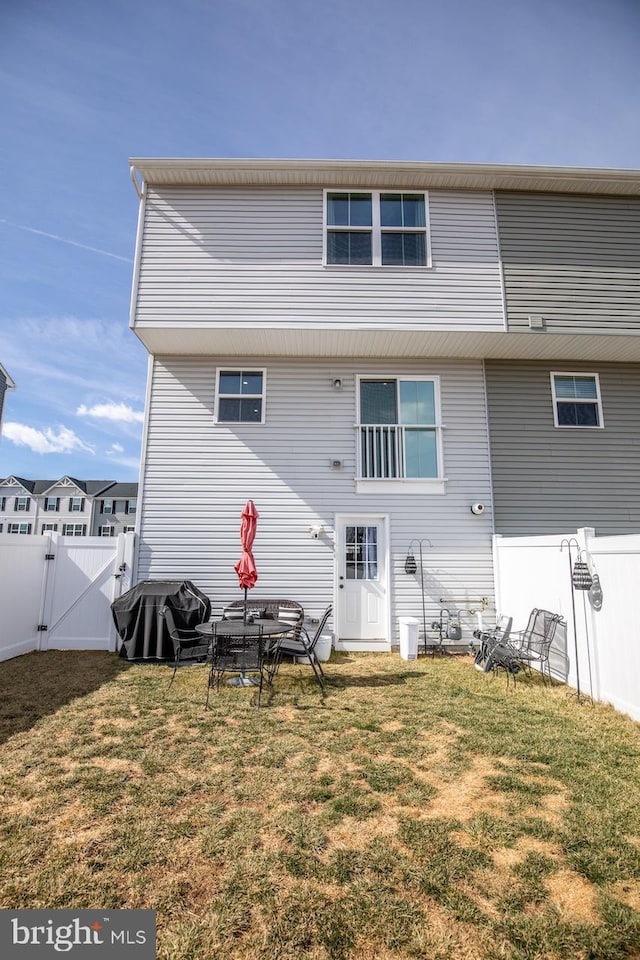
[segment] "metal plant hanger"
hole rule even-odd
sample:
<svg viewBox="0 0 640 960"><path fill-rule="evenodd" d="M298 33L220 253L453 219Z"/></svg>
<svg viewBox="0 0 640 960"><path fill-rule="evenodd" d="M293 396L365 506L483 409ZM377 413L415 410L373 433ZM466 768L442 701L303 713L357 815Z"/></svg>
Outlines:
<svg viewBox="0 0 640 960"><path fill-rule="evenodd" d="M411 540L408 549L404 567L406 573L413 576L417 571L417 565L414 553L414 544L418 544L420 565L420 576L423 619L423 633L425 654L427 650L426 608L424 582L423 549L423 544L428 544L430 548L434 548L432 542L427 538Z"/></svg>
<svg viewBox="0 0 640 960"><path fill-rule="evenodd" d="M561 552L567 547L571 588L576 678L576 695L578 704L584 702L581 694L578 651L577 630L575 602L575 590L583 592L583 599L586 592L590 591L593 586L593 579L587 563L583 556L583 552L577 539L572 537L561 540L560 548ZM586 605L585 608L585 629L587 644L587 654L589 665L589 677L591 686L591 670L589 644L586 616ZM576 552L575 562L572 556L572 550L575 546Z"/></svg>

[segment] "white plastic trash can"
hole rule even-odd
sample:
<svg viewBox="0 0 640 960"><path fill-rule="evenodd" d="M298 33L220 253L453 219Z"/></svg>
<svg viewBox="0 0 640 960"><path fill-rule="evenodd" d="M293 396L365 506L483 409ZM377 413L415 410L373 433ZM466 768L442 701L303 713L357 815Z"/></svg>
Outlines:
<svg viewBox="0 0 640 960"><path fill-rule="evenodd" d="M324 662L328 661L330 657L332 648L333 636L331 632L320 634L320 636L316 644L315 651L319 661Z"/></svg>
<svg viewBox="0 0 640 960"><path fill-rule="evenodd" d="M412 660L417 659L418 645L418 632L420 621L414 617L401 617L399 621L400 657L405 660Z"/></svg>
<svg viewBox="0 0 640 960"><path fill-rule="evenodd" d="M333 642L333 633L329 631L320 635L315 646L315 654L320 662L325 662L329 660L331 654ZM308 657L304 656L299 656L295 658L295 663L308 663Z"/></svg>

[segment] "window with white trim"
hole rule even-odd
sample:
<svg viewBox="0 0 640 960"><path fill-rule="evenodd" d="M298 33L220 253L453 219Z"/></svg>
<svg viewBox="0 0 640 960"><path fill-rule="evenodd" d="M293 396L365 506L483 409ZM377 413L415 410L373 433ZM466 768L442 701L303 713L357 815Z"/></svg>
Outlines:
<svg viewBox="0 0 640 960"><path fill-rule="evenodd" d="M244 370L222 369L217 372L216 407L216 421L220 423L264 423L264 402L265 370Z"/></svg>
<svg viewBox="0 0 640 960"><path fill-rule="evenodd" d="M101 513L106 514L111 514L115 512L114 505L114 500L101 500Z"/></svg>
<svg viewBox="0 0 640 960"><path fill-rule="evenodd" d="M44 510L47 512L55 512L59 511L60 502L60 498L54 497L45 497L44 504Z"/></svg>
<svg viewBox="0 0 640 960"><path fill-rule="evenodd" d="M115 536L115 526L111 525L103 525L99 527L99 536L104 537L111 537Z"/></svg>
<svg viewBox="0 0 640 960"><path fill-rule="evenodd" d="M551 381L555 426L561 428L602 428L604 424L598 374L559 372L551 372Z"/></svg>
<svg viewBox="0 0 640 960"><path fill-rule="evenodd" d="M325 261L329 265L429 266L428 219L427 193L422 192L388 192L380 191L360 192L326 191L325 218L326 222Z"/></svg>
<svg viewBox="0 0 640 960"><path fill-rule="evenodd" d="M86 533L86 525L78 523L67 523L63 524L63 528L62 533L66 536L84 536Z"/></svg>
<svg viewBox="0 0 640 960"><path fill-rule="evenodd" d="M126 500L126 506L125 513L128 515L135 515L137 511L137 500Z"/></svg>
<svg viewBox="0 0 640 960"><path fill-rule="evenodd" d="M7 526L7 533L12 534L20 534L24 535L31 534L32 526L30 523L9 523Z"/></svg>
<svg viewBox="0 0 640 960"><path fill-rule="evenodd" d="M58 527L57 523L47 522L42 522L42 533L51 532L57 532Z"/></svg>
<svg viewBox="0 0 640 960"><path fill-rule="evenodd" d="M135 526L131 525L126 525L125 524L123 533L135 532Z"/></svg>
<svg viewBox="0 0 640 960"><path fill-rule="evenodd" d="M69 501L69 512L84 512L84 498L80 497L71 497Z"/></svg>
<svg viewBox="0 0 640 960"><path fill-rule="evenodd" d="M14 510L17 512L27 512L30 507L30 497L16 497L15 499Z"/></svg>
<svg viewBox="0 0 640 960"><path fill-rule="evenodd" d="M359 381L359 396L358 449L359 479L373 480L440 479L441 473L439 394L437 378L420 378L416 377L382 378L362 377Z"/></svg>

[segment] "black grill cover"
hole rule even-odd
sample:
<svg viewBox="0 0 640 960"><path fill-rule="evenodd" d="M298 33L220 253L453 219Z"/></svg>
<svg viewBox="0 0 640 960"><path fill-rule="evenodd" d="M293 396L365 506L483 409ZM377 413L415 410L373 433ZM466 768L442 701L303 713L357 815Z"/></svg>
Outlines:
<svg viewBox="0 0 640 960"><path fill-rule="evenodd" d="M159 660L172 660L174 656L173 646L167 631L164 619L158 615L165 604L171 608L177 628L192 628L197 624L210 619L211 601L190 580L142 581L113 602L111 608L116 630L122 641L120 656L130 660L148 659Z"/></svg>

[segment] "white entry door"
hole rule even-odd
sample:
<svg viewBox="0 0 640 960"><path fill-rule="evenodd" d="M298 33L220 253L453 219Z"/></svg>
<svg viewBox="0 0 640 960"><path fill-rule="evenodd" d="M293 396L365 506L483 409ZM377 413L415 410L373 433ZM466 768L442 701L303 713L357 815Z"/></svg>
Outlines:
<svg viewBox="0 0 640 960"><path fill-rule="evenodd" d="M339 517L337 524L338 542L338 574L337 611L338 649L388 649L387 602L387 558L386 525L383 517L355 516Z"/></svg>

